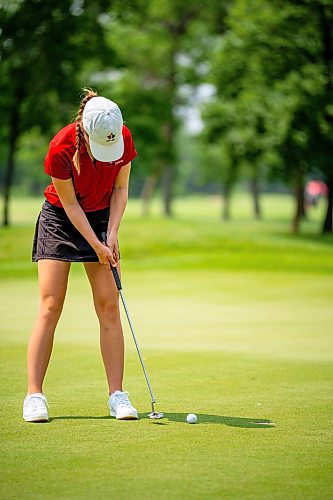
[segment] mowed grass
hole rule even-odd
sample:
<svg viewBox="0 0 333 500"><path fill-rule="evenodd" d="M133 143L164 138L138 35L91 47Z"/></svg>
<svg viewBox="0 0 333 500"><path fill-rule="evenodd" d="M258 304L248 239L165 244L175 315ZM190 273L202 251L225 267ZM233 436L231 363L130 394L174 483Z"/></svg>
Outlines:
<svg viewBox="0 0 333 500"><path fill-rule="evenodd" d="M0 234L1 400L1 434L2 452L0 498L146 499L259 498L332 498L333 281L333 239L317 235L324 206L316 207L302 227L303 235L289 235L289 220L293 204L287 196L264 197L264 221L251 221L249 199L239 194L234 203L232 221L221 223L219 200L215 198L192 198L176 201L174 220L164 220L159 214L159 206L155 202L149 219L141 219L139 202L130 201L120 233L124 291L157 400L157 409L167 414L165 419L154 422L145 417L150 410L149 394L125 318L126 356L125 388L142 416L135 422L117 422L108 416L106 384L98 344L98 325L93 310L89 286L81 266L73 265L65 308L57 330L55 346L45 385L45 393L49 401L51 421L47 424L27 424L22 419L22 402L26 388L26 346L38 304L36 266L30 263L30 250L34 219L40 208L39 200L15 200L13 206L14 226ZM198 425L186 424L186 415L190 412L198 414Z"/></svg>

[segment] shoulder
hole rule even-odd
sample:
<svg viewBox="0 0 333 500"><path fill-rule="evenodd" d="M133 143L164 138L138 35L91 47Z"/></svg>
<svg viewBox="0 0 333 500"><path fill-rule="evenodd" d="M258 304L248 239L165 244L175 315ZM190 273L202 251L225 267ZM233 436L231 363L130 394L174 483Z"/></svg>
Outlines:
<svg viewBox="0 0 333 500"><path fill-rule="evenodd" d="M70 148L68 149L75 148L75 143L76 123L70 123L70 124L62 128L53 138L50 143L50 149L58 150L65 149Z"/></svg>

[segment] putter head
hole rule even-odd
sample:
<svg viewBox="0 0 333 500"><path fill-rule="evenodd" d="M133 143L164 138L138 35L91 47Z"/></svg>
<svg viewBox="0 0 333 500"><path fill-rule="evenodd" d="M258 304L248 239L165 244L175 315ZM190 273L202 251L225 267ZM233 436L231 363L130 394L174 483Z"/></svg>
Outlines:
<svg viewBox="0 0 333 500"><path fill-rule="evenodd" d="M151 419L160 419L164 418L164 413L160 412L159 412L154 411L150 413L149 412L148 417Z"/></svg>

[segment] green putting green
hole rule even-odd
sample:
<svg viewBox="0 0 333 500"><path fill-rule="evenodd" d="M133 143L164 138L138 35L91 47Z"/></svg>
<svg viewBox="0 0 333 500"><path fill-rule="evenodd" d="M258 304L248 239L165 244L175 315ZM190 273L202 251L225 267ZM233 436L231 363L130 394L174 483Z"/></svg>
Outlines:
<svg viewBox="0 0 333 500"><path fill-rule="evenodd" d="M56 335L56 341L44 389L49 402L51 422L44 424L27 424L22 419L22 403L26 388L25 358L27 341L38 303L36 267L28 262L33 219L38 210L38 201L17 200L14 205L15 226L8 230L1 229L0 239L1 395L1 440L2 448L0 493L2 498L144 499L261 498L332 498L332 434L333 331L333 239L315 236L319 214L313 212L301 236L288 235L288 199L278 196L265 199L267 219L262 222L252 222L243 209L246 204L239 198L234 222L219 222L217 200L192 198L179 203L175 220L164 221L154 208L152 216L146 220L139 218L137 202L131 202L122 228L121 241L124 292L157 401L156 409L165 413L165 420L153 421L146 418L151 409L148 391L125 317L123 322L126 340L126 369L124 386L141 415L140 421L116 421L108 416L106 384L99 349L98 330L88 283L81 266L73 266L65 308ZM188 412L198 415L198 424L185 423Z"/></svg>

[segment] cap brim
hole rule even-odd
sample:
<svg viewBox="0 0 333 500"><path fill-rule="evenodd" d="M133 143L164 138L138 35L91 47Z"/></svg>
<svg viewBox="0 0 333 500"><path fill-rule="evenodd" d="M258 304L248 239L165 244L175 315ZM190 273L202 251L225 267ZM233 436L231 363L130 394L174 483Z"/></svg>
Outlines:
<svg viewBox="0 0 333 500"><path fill-rule="evenodd" d="M89 143L92 154L95 159L102 162L110 162L118 160L123 156L124 150L124 143L122 135L115 144L106 145L102 145L96 142L89 137Z"/></svg>

